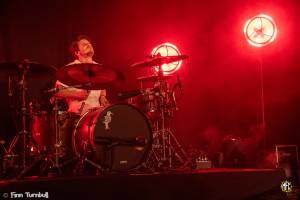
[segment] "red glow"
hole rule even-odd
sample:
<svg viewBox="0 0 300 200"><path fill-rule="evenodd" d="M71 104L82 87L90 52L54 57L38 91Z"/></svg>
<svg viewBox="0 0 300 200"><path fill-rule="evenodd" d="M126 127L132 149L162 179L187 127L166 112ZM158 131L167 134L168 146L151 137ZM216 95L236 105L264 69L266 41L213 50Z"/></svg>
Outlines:
<svg viewBox="0 0 300 200"><path fill-rule="evenodd" d="M178 48L174 45L170 43L164 43L159 45L153 49L151 54L153 55L157 55L159 52L161 56L174 56L181 55L181 54ZM162 69L164 74L171 74L175 72L181 67L182 61L178 61L176 62L171 63L167 64L164 64L162 65ZM158 67L155 67L156 71L158 71Z"/></svg>
<svg viewBox="0 0 300 200"><path fill-rule="evenodd" d="M261 14L252 18L247 21L244 27L244 33L247 40L249 44L250 44L257 47L261 47L266 45L270 43L275 39L277 34L277 30L276 25L272 18L266 15L262 14Z"/></svg>

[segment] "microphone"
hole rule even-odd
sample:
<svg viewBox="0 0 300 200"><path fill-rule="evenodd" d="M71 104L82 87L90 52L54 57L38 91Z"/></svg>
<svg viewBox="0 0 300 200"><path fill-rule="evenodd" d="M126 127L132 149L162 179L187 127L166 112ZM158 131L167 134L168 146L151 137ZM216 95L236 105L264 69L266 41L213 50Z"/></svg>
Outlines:
<svg viewBox="0 0 300 200"><path fill-rule="evenodd" d="M142 91L138 89L139 90L134 90L119 92L117 95L119 100L123 100L126 99L142 94Z"/></svg>

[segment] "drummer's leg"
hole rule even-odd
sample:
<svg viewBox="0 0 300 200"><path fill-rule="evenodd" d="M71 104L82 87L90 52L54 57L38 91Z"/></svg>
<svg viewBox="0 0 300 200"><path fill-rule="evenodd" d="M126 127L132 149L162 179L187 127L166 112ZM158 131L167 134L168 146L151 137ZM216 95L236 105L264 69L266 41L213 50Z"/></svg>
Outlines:
<svg viewBox="0 0 300 200"><path fill-rule="evenodd" d="M63 149L64 157L71 157L73 156L72 143L72 134L74 130L75 125L79 117L78 116L71 113L67 113L67 117L66 118L60 127L60 140L62 144Z"/></svg>

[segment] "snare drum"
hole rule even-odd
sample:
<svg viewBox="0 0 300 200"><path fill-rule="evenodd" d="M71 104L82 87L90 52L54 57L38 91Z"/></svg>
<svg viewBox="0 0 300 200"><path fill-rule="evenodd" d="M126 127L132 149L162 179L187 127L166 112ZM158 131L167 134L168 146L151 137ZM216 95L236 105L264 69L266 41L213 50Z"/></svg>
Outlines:
<svg viewBox="0 0 300 200"><path fill-rule="evenodd" d="M81 117L76 125L72 137L73 149L76 155L88 154L88 158L99 164L114 171L131 170L143 163L151 147L152 139L152 130L148 119L143 113L132 105L124 104L116 104L104 108L100 108L86 113Z"/></svg>

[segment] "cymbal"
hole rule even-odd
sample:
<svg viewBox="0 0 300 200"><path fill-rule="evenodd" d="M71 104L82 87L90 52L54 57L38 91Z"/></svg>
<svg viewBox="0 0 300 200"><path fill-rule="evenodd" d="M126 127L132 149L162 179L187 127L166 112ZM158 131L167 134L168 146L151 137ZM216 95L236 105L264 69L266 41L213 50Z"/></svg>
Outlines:
<svg viewBox="0 0 300 200"><path fill-rule="evenodd" d="M154 82L158 80L159 78L159 76L155 75L151 75L153 76L148 76L138 77L137 80L140 81L150 81ZM164 79L166 80L167 79L170 79L174 76L169 75L165 75L161 78Z"/></svg>
<svg viewBox="0 0 300 200"><path fill-rule="evenodd" d="M43 74L55 74L57 70L56 68L52 66L39 63L35 62L27 61L23 61L19 62L6 62L0 63L0 72L11 73L15 73L19 71L23 68L26 68L30 74L34 74L38 75Z"/></svg>
<svg viewBox="0 0 300 200"><path fill-rule="evenodd" d="M100 89L104 89L112 85L110 84L116 80L117 80L117 71L114 69L108 66L102 65L104 64L84 63L80 63L82 64L74 64L65 66L58 70L57 75L58 80L67 85L72 86L76 85L77 88L90 89L96 90Z"/></svg>
<svg viewBox="0 0 300 200"><path fill-rule="evenodd" d="M176 56L159 56L149 59L151 60L139 62L132 65L130 66L134 68L146 67L161 66L159 65L167 64L179 61L188 58L188 56L186 55L180 55Z"/></svg>

